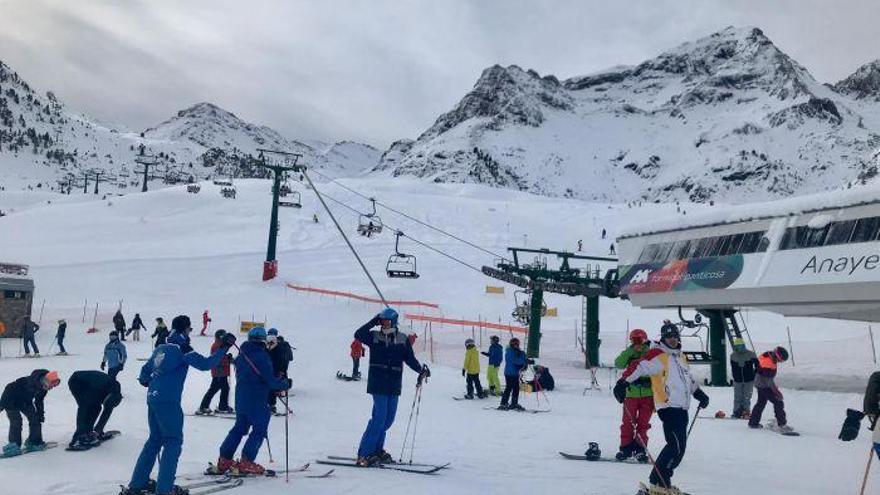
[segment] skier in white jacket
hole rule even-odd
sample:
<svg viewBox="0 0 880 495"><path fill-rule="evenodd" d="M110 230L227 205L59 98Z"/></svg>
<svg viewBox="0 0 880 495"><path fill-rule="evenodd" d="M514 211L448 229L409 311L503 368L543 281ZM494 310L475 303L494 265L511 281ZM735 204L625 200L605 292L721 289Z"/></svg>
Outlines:
<svg viewBox="0 0 880 495"><path fill-rule="evenodd" d="M657 458L649 479L651 487L642 487L641 493L653 495L676 495L682 493L671 484L675 468L680 464L686 449L688 417L688 411L692 395L698 402L701 410L709 405L709 398L701 389L691 374L686 360L681 351L680 334L676 325L666 321L661 329L661 338L652 347L644 357L631 363L623 373L614 388L614 394L618 401L622 403L628 386L640 378L647 376L651 378L655 407L662 422L666 444Z"/></svg>

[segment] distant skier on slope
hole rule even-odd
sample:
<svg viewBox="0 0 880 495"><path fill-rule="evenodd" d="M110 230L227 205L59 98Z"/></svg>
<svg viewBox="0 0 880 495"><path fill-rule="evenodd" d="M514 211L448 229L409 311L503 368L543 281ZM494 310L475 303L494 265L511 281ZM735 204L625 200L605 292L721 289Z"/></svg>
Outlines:
<svg viewBox="0 0 880 495"><path fill-rule="evenodd" d="M40 330L40 325L31 320L30 316L25 316L23 322L21 330L21 336L26 357L31 357L30 350L32 346L34 353L34 357L39 357L40 355L35 338L35 333Z"/></svg>
<svg viewBox="0 0 880 495"><path fill-rule="evenodd" d="M156 495L179 495L186 492L174 484L179 456L182 450L183 438L183 413L180 402L189 366L205 372L216 366L234 343L235 335L227 334L224 345L208 358L192 350L189 334L192 330L190 318L181 314L172 320L172 332L167 343L155 349L152 356L141 369L138 380L147 389L148 422L150 434L137 460L129 485L121 490L120 495L148 495L149 476L157 459L161 455L158 477L155 491Z"/></svg>
<svg viewBox="0 0 880 495"><path fill-rule="evenodd" d="M141 318L139 314L140 313L136 313L133 319L131 324L131 328L127 332L127 334L133 335L133 341L140 341L140 331L144 326Z"/></svg>
<svg viewBox="0 0 880 495"><path fill-rule="evenodd" d="M488 352L480 353L488 357L487 376L487 381L489 389L489 393L494 396L501 396L501 388L498 371L503 361L503 348L500 342L500 336L494 335L490 337L490 344Z"/></svg>
<svg viewBox="0 0 880 495"><path fill-rule="evenodd" d="M370 349L367 393L371 395L373 400L372 413L359 445L357 464L364 467L392 461L392 456L384 450L386 432L394 422L402 384L403 362L419 375L419 382L431 375L428 366L420 364L416 358L409 338L398 329L398 312L388 307L355 331L354 337ZM379 329L374 330L377 325Z"/></svg>
<svg viewBox="0 0 880 495"><path fill-rule="evenodd" d="M232 354L226 354L217 365L211 369L212 382L209 388L203 397L197 414L211 414L210 404L215 394L219 391L220 393L219 404L217 412L224 413L230 413L234 412L229 405L229 395L230 389L229 382L230 370L232 359ZM212 355L217 352L220 348L226 345L224 340L227 333L224 329L220 329L215 332L215 339L210 349Z"/></svg>
<svg viewBox="0 0 880 495"><path fill-rule="evenodd" d="M41 424L45 421L44 399L48 391L60 384L60 379L57 372L43 369L36 369L27 376L18 379L8 384L0 397L0 411L5 410L9 421L9 443L3 447L3 456L11 456L21 454L23 421L22 415L28 420L29 434L25 444L25 451L44 450L45 446L42 436Z"/></svg>
<svg viewBox="0 0 880 495"><path fill-rule="evenodd" d="M734 403L732 416L736 418L749 419L751 408L751 398L753 393L754 383L758 366L758 359L755 353L747 348L742 338L735 338L733 341L733 351L730 357L730 361L733 380L734 392Z"/></svg>
<svg viewBox="0 0 880 495"><path fill-rule="evenodd" d="M122 398L119 382L107 374L94 370L81 370L73 373L68 381L68 386L77 404L76 429L71 440L69 447L74 450L85 450L99 443L104 433L104 429L115 407L121 403Z"/></svg>
<svg viewBox="0 0 880 495"><path fill-rule="evenodd" d="M354 380L359 380L361 376L359 369L360 359L366 355L365 349L362 343L355 338L350 345L350 356L352 360L352 373L351 378Z"/></svg>
<svg viewBox="0 0 880 495"><path fill-rule="evenodd" d="M514 337L510 339L509 344L504 356L505 366L504 374L505 380L505 386L498 410L510 410L521 411L525 409L518 404L518 400L520 388L521 374L526 368L530 360L528 360L524 351L520 350L520 343L519 339Z"/></svg>
<svg viewBox="0 0 880 495"><path fill-rule="evenodd" d="M59 348L59 353L56 355L63 356L68 355L64 346L64 342L66 333L67 325L66 320L60 319L58 322L58 326L55 338L58 344Z"/></svg>
<svg viewBox="0 0 880 495"><path fill-rule="evenodd" d="M627 387L624 401L620 433L620 451L615 455L616 459L621 461L634 456L641 462L647 462L648 431L650 427L650 420L654 410L654 400L650 377L644 375ZM619 354L615 360L615 368L626 370L633 362L637 362L648 353L650 346L647 334L643 329L632 329L629 336L631 344ZM638 434L639 441L635 441Z"/></svg>
<svg viewBox="0 0 880 495"><path fill-rule="evenodd" d="M200 333L200 336L205 336L209 325L212 320L209 316L209 315L207 308L203 313L202 318L203 326Z"/></svg>
<svg viewBox="0 0 880 495"><path fill-rule="evenodd" d="M116 331L119 336L120 340L125 341L126 329L126 325L124 317L120 308L114 315L112 319L113 324Z"/></svg>
<svg viewBox="0 0 880 495"><path fill-rule="evenodd" d="M248 340L239 348L239 355L235 358L236 380L235 402L236 420L220 447L216 468L218 472L226 472L233 469L243 474L261 475L265 473L265 468L256 462L256 457L266 437L271 414L266 398L270 392L281 393L288 389L288 381L275 377L270 357L266 349L267 333L263 327L254 327L248 333ZM238 462L233 461L237 449L244 435L248 435Z"/></svg>
<svg viewBox="0 0 880 495"><path fill-rule="evenodd" d="M109 333L109 341L104 348L102 361L100 367L101 370L107 370L108 375L115 379L120 372L122 371L127 360L127 351L125 345L120 341L118 332L114 330Z"/></svg>
<svg viewBox="0 0 880 495"><path fill-rule="evenodd" d="M156 317L156 326L154 332L151 336L151 338L155 339L155 343L154 347L158 347L166 343L169 335L170 334L166 325L162 317Z"/></svg>
<svg viewBox="0 0 880 495"><path fill-rule="evenodd" d="M759 361L755 383L758 394L758 398L752 410L748 425L752 428L762 428L761 419L765 407L768 401L773 404L777 425L782 432L793 431L787 424L787 420L784 405L783 395L775 383L778 362L786 362L789 356L787 349L780 346L772 350L762 353L758 360Z"/></svg>
<svg viewBox="0 0 880 495"><path fill-rule="evenodd" d="M552 391L555 387L555 380L547 367L542 365L534 365L534 377L528 382L532 389L532 390L537 392L544 391Z"/></svg>
<svg viewBox="0 0 880 495"><path fill-rule="evenodd" d="M661 337L642 359L630 363L613 389L614 395L618 402L623 403L629 386L642 377L651 377L654 402L658 416L662 422L666 444L657 458L649 478L650 486L646 492L652 495L677 495L682 493L671 484L674 471L682 460L685 453L687 441L688 411L692 395L698 402L701 410L709 405L709 397L702 391L690 372L686 359L682 354L679 329L673 324L666 322L661 329Z"/></svg>

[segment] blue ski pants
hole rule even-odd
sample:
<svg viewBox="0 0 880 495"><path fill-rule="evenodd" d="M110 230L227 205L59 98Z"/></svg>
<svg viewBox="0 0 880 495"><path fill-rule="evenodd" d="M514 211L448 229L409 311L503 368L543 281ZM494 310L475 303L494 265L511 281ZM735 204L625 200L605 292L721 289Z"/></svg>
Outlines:
<svg viewBox="0 0 880 495"><path fill-rule="evenodd" d="M163 495L171 492L175 479L178 460L182 450L183 438L183 412L179 403L162 403L152 404L148 403L148 421L150 434L137 460L129 486L133 490L146 489L150 474L161 451L156 490L157 495Z"/></svg>
<svg viewBox="0 0 880 495"><path fill-rule="evenodd" d="M220 447L220 456L232 460L244 435L249 435L242 450L242 458L254 462L263 442L266 437L271 414L267 405L263 404L258 411L243 411L239 409L236 412L236 421Z"/></svg>
<svg viewBox="0 0 880 495"><path fill-rule="evenodd" d="M365 457L370 455L383 449L387 430L393 425L395 419L398 403L399 396L393 395L372 395L373 401L372 415L363 434L358 451L358 456Z"/></svg>

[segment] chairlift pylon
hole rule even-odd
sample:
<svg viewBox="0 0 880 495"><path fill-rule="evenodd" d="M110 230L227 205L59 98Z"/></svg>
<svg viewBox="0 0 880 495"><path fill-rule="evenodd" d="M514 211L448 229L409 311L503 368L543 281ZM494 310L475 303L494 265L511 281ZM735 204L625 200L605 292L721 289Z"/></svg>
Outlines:
<svg viewBox="0 0 880 495"><path fill-rule="evenodd" d="M386 265L386 272L388 277L393 278L409 278L414 279L419 277L417 270L417 261L415 256L399 252L399 238L405 234L397 230L395 242L395 253L390 256Z"/></svg>
<svg viewBox="0 0 880 495"><path fill-rule="evenodd" d="M359 215L359 222L357 230L358 233L364 236L371 237L371 235L375 233L377 234L382 232L383 228L382 220L376 213L375 199L370 197L372 208L372 212Z"/></svg>

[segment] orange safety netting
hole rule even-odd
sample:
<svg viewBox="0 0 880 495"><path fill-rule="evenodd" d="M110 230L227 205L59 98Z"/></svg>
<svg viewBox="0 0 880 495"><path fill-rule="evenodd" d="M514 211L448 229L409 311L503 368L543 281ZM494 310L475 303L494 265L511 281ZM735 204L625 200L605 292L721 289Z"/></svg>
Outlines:
<svg viewBox="0 0 880 495"><path fill-rule="evenodd" d="M446 318L406 313L404 318L416 321L421 321L437 323L441 323L464 326L470 326L498 330L527 334L527 329L523 327L507 325L485 321L478 321Z"/></svg>
<svg viewBox="0 0 880 495"><path fill-rule="evenodd" d="M289 283L286 283L287 287L298 291L309 292L348 298L360 301L380 304L384 303L381 300L347 292L316 288L312 287L300 286ZM400 306L415 306L426 307L435 309L439 309L439 305L421 301L400 301L388 300L386 304Z"/></svg>

